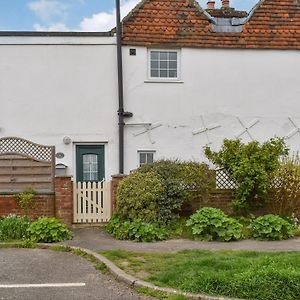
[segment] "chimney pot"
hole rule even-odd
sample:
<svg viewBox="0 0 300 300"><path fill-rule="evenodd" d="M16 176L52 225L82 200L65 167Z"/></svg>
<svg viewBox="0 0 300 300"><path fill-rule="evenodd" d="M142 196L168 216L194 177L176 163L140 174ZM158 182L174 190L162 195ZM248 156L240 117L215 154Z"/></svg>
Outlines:
<svg viewBox="0 0 300 300"><path fill-rule="evenodd" d="M222 8L229 8L230 6L230 0L222 0Z"/></svg>
<svg viewBox="0 0 300 300"><path fill-rule="evenodd" d="M208 1L207 4L207 9L215 9L215 1Z"/></svg>

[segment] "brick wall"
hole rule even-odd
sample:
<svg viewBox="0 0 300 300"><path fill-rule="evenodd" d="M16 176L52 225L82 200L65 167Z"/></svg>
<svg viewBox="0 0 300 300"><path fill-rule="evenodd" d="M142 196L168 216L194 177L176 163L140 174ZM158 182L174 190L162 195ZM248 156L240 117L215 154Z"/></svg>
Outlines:
<svg viewBox="0 0 300 300"><path fill-rule="evenodd" d="M73 221L73 183L71 177L55 177L55 194L47 194L45 195L39 194L35 196L34 201L35 204L33 209L29 210L28 215L35 219L42 216L52 217L56 217L61 219L65 224L71 225ZM0 216L5 216L10 214L23 215L27 213L20 208L19 208L14 194L8 194L4 195L0 195Z"/></svg>
<svg viewBox="0 0 300 300"><path fill-rule="evenodd" d="M41 216L54 216L55 212L55 207L54 194L50 194L48 195L36 195L34 199L34 208L30 210L28 215L33 218L37 218ZM10 214L23 215L25 214L25 210L24 212L21 208L20 209L15 198L15 195L0 195L0 215L5 216Z"/></svg>
<svg viewBox="0 0 300 300"><path fill-rule="evenodd" d="M231 190L221 190L219 191L217 190L210 193L210 194L205 197L198 197L194 199L189 203L184 204L182 211L180 214L183 216L188 216L192 214L197 210L200 208L207 207L211 207L218 208L225 212L229 214L233 212L231 211L230 207L230 203L232 199L233 195L233 191Z"/></svg>
<svg viewBox="0 0 300 300"><path fill-rule="evenodd" d="M59 177L55 177L55 216L60 219L65 223L69 225L71 225L73 221L73 182L71 177L63 176Z"/></svg>
<svg viewBox="0 0 300 300"><path fill-rule="evenodd" d="M112 212L116 209L116 205L117 189L119 184L123 179L127 177L127 175L119 174L112 176L111 187L111 198L112 208Z"/></svg>

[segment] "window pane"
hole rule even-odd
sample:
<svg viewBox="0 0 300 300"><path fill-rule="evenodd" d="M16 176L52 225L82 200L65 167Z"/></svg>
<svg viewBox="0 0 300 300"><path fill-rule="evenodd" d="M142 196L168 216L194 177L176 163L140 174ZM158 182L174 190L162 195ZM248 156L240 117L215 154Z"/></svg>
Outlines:
<svg viewBox="0 0 300 300"><path fill-rule="evenodd" d="M160 69L167 69L168 67L168 62L166 61L160 61Z"/></svg>
<svg viewBox="0 0 300 300"><path fill-rule="evenodd" d="M172 60L177 60L177 52L170 52L169 55L169 59Z"/></svg>
<svg viewBox="0 0 300 300"><path fill-rule="evenodd" d="M160 52L160 60L168 60L168 52Z"/></svg>
<svg viewBox="0 0 300 300"><path fill-rule="evenodd" d="M160 77L164 78L168 77L168 71L166 70L160 70Z"/></svg>
<svg viewBox="0 0 300 300"><path fill-rule="evenodd" d="M145 164L146 162L146 153L140 153L140 164Z"/></svg>
<svg viewBox="0 0 300 300"><path fill-rule="evenodd" d="M98 156L95 154L87 154L83 155L83 180L86 181L94 181L98 180Z"/></svg>
<svg viewBox="0 0 300 300"><path fill-rule="evenodd" d="M159 61L151 61L151 69L158 69L159 67Z"/></svg>
<svg viewBox="0 0 300 300"><path fill-rule="evenodd" d="M153 155L155 154L151 153L147 153L147 163L153 163Z"/></svg>
<svg viewBox="0 0 300 300"><path fill-rule="evenodd" d="M159 52L157 51L151 51L151 60L158 60L159 58Z"/></svg>
<svg viewBox="0 0 300 300"><path fill-rule="evenodd" d="M159 70L151 70L151 77L159 77Z"/></svg>
<svg viewBox="0 0 300 300"><path fill-rule="evenodd" d="M175 70L169 70L169 77L172 78L177 78L177 71Z"/></svg>
<svg viewBox="0 0 300 300"><path fill-rule="evenodd" d="M172 69L177 69L177 62L175 61L170 61L169 64L169 68Z"/></svg>

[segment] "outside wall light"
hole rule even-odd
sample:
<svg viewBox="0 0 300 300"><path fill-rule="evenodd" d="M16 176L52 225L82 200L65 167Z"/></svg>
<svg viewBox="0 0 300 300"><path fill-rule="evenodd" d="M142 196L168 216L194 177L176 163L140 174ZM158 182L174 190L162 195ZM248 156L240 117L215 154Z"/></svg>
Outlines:
<svg viewBox="0 0 300 300"><path fill-rule="evenodd" d="M66 136L63 138L63 142L65 145L69 145L72 141L70 137Z"/></svg>

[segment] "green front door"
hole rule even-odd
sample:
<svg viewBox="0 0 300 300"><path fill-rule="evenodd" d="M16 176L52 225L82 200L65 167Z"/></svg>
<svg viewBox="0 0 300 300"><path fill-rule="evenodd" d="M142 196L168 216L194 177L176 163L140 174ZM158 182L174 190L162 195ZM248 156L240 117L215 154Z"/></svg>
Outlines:
<svg viewBox="0 0 300 300"><path fill-rule="evenodd" d="M105 177L104 151L104 145L77 145L76 148L76 175L77 181L84 182L89 182L102 181Z"/></svg>

